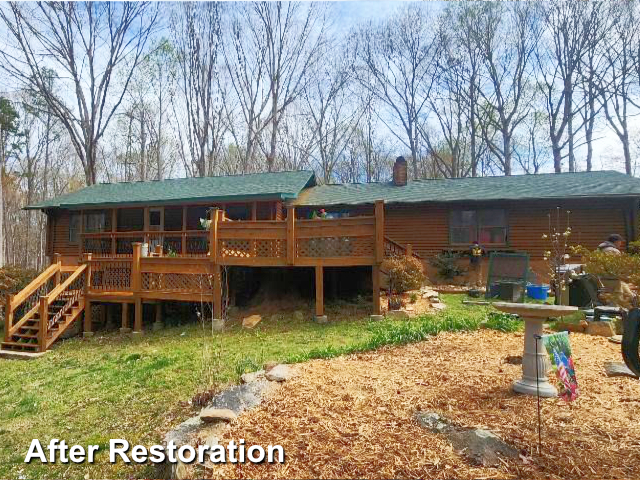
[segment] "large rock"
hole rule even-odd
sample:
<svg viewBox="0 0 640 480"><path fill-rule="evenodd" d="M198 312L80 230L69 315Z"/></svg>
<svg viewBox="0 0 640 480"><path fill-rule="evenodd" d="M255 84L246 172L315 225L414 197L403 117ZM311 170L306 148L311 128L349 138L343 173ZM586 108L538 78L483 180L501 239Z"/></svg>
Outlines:
<svg viewBox="0 0 640 480"><path fill-rule="evenodd" d="M389 319L396 320L404 320L409 319L409 315L406 311L402 310L390 310L386 313L386 317Z"/></svg>
<svg viewBox="0 0 640 480"><path fill-rule="evenodd" d="M253 328L262 320L262 316L255 314L257 315L252 315L243 319L242 324L243 328L247 328L249 329Z"/></svg>
<svg viewBox="0 0 640 480"><path fill-rule="evenodd" d="M304 318L304 313L300 310L295 310L293 314L293 318L298 321L302 321Z"/></svg>
<svg viewBox="0 0 640 480"><path fill-rule="evenodd" d="M241 375L241 379L242 383L250 383L262 380L265 378L265 371L263 370L259 370L255 372L245 373Z"/></svg>
<svg viewBox="0 0 640 480"><path fill-rule="evenodd" d="M501 465L500 457L518 458L518 451L490 431L482 429L470 429L459 426L437 413L428 413L418 412L415 417L419 424L433 433L442 434L450 441L455 450L460 452L474 464L487 467Z"/></svg>
<svg viewBox="0 0 640 480"><path fill-rule="evenodd" d="M281 382L287 381L292 377L293 373L291 369L288 365L283 364L279 364L270 370L265 374L265 378L270 381Z"/></svg>
<svg viewBox="0 0 640 480"><path fill-rule="evenodd" d="M589 322L585 332L590 335L600 336L611 337L615 334L614 328L612 322L606 321L595 321Z"/></svg>
<svg viewBox="0 0 640 480"><path fill-rule="evenodd" d="M228 409L224 409L209 407L202 409L199 416L201 420L207 423L222 421L228 422L233 420L236 418L236 414L232 410Z"/></svg>

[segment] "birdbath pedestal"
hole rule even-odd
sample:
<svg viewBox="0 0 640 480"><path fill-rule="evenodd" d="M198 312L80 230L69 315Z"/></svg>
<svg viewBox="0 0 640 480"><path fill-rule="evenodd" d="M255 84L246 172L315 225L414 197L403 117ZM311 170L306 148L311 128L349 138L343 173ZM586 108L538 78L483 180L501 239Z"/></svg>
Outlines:
<svg viewBox="0 0 640 480"><path fill-rule="evenodd" d="M557 389L548 381L547 374L550 365L545 348L541 340L536 341L537 337L542 335L544 321L550 317L556 317L569 314L577 311L578 307L537 304L511 303L503 302L496 302L492 305L497 309L504 312L519 315L525 323L524 344L524 350L522 360L523 377L515 381L512 388L516 392L531 395L538 394L542 397L557 397Z"/></svg>

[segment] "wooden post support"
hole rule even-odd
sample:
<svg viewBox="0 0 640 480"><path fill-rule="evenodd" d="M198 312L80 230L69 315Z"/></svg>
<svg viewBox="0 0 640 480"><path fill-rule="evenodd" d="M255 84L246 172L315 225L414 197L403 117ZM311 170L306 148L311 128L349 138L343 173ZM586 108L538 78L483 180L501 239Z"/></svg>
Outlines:
<svg viewBox="0 0 640 480"><path fill-rule="evenodd" d="M287 206L287 220L286 218L287 225L287 262L290 266L295 264L296 243L295 234L295 208L292 206Z"/></svg>
<svg viewBox="0 0 640 480"><path fill-rule="evenodd" d="M92 327L92 302L86 298L85 302L84 317L83 336L88 337L93 336Z"/></svg>
<svg viewBox="0 0 640 480"><path fill-rule="evenodd" d="M384 200L377 200L375 203L375 260L377 264L381 263L384 259Z"/></svg>
<svg viewBox="0 0 640 480"><path fill-rule="evenodd" d="M142 334L142 299L138 296L135 300L134 324L134 329L133 334Z"/></svg>
<svg viewBox="0 0 640 480"><path fill-rule="evenodd" d="M187 250L187 242L186 244L187 238L186 230L187 228L187 208L188 207L184 206L182 212L182 224L181 247L181 255L185 257Z"/></svg>
<svg viewBox="0 0 640 480"><path fill-rule="evenodd" d="M411 257L413 254L412 244L407 244L406 247L406 256Z"/></svg>
<svg viewBox="0 0 640 480"><path fill-rule="evenodd" d="M43 353L46 349L46 342L48 326L48 296L40 296L39 313L39 326L38 337L39 351Z"/></svg>
<svg viewBox="0 0 640 480"><path fill-rule="evenodd" d="M223 315L222 306L222 290L221 267L217 263L213 265L213 296L214 319L221 320Z"/></svg>
<svg viewBox="0 0 640 480"><path fill-rule="evenodd" d="M54 278L55 283L55 287L59 285L61 280L61 255L58 253L54 253L53 258L53 264L57 265L57 271Z"/></svg>
<svg viewBox="0 0 640 480"><path fill-rule="evenodd" d="M13 307L12 305L14 296L13 294L7 294L5 301L5 327L4 338L5 342L9 342L9 332L13 325L13 320L14 316Z"/></svg>
<svg viewBox="0 0 640 480"><path fill-rule="evenodd" d="M379 265L373 265L372 268L372 283L373 305L373 315L381 315L380 298L380 269Z"/></svg>
<svg viewBox="0 0 640 480"><path fill-rule="evenodd" d="M126 303L122 303L122 311L121 326L121 330L120 328L121 333L126 333L130 331L129 324L129 304L125 302Z"/></svg>
<svg viewBox="0 0 640 480"><path fill-rule="evenodd" d="M316 317L324 317L324 283L323 266L318 264L315 268L315 284L316 290L315 313Z"/></svg>
<svg viewBox="0 0 640 480"><path fill-rule="evenodd" d="M115 234L117 231L117 209L113 208L112 210L111 227L111 233L112 231L111 240L111 253L112 257L115 257L116 253L116 249L117 239Z"/></svg>
<svg viewBox="0 0 640 480"><path fill-rule="evenodd" d="M253 202L251 205L251 219L252 221L256 221L257 219L257 202Z"/></svg>
<svg viewBox="0 0 640 480"><path fill-rule="evenodd" d="M162 303L159 299L156 304L155 307L155 321L153 326L153 330L155 331L163 328L162 317Z"/></svg>
<svg viewBox="0 0 640 480"><path fill-rule="evenodd" d="M211 221L209 233L209 249L210 261L214 263L218 263L218 229L219 211L216 207L215 209L211 210Z"/></svg>
<svg viewBox="0 0 640 480"><path fill-rule="evenodd" d="M85 271L86 273L84 289L85 291L85 297L91 289L92 267L91 261L92 259L92 253L88 253L84 255L83 261L87 266Z"/></svg>
<svg viewBox="0 0 640 480"><path fill-rule="evenodd" d="M135 295L141 288L141 279L140 264L142 243L137 242L132 243L133 251L133 255L131 271L131 278L130 282L131 288Z"/></svg>

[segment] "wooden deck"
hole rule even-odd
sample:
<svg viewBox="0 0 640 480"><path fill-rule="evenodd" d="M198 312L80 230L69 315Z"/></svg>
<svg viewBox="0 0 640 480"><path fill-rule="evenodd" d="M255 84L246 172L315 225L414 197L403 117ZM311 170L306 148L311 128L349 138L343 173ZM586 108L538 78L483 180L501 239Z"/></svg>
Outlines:
<svg viewBox="0 0 640 480"><path fill-rule="evenodd" d="M380 275L379 266L385 256L411 252L402 246L384 237L384 204L377 202L374 215L345 218L304 220L296 219L294 207L288 208L287 220L228 221L216 210L212 210L210 230L173 232L165 231L83 233L80 241L82 258L78 267L62 266L59 254L51 267L15 297L7 298L7 324L5 330L5 346L13 346L21 328L37 316L41 328L33 331L27 330L25 340L35 336L27 350L45 351L54 339L51 329L63 330L62 318L71 322L78 316L78 309L84 309L84 333L90 335L92 331L91 306L93 302L123 303L122 328L129 329L128 310L130 303L135 310L133 332L142 332L142 303L163 300L213 302L214 318L222 318L222 268L229 266L270 267L315 267L316 289L316 316L324 316L323 267L371 266L373 282L373 314L380 314L379 295ZM56 312L48 328L44 322L49 316L48 306L65 298L63 313ZM151 252L143 256L143 242L150 245ZM14 325L13 319L17 311L20 317ZM79 278L82 282L81 288L76 285Z"/></svg>

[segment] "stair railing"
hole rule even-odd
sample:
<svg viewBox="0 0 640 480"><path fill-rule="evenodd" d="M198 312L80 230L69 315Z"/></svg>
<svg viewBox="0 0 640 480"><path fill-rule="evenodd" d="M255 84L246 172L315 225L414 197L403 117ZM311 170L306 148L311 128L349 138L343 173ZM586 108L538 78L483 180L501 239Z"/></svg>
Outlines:
<svg viewBox="0 0 640 480"><path fill-rule="evenodd" d="M41 273L37 277L18 293L14 295L10 294L6 296L5 310L5 341L9 341L10 337L24 324L30 320L38 312L39 304L39 297L46 294L60 282L61 272L61 263L57 254L54 263ZM17 322L14 322L17 312L20 317Z"/></svg>
<svg viewBox="0 0 640 480"><path fill-rule="evenodd" d="M384 238L384 246L385 256L396 256L403 255L412 256L420 260L421 260L421 257L413 251L411 244L404 246L386 236Z"/></svg>
<svg viewBox="0 0 640 480"><path fill-rule="evenodd" d="M85 272L87 272L89 267L87 262L77 268L65 281L57 286L48 294L40 297L39 309L40 325L38 342L39 340L40 351L44 351L48 347L47 342L48 335L52 327L67 313L72 309L74 304L82 297L85 291L85 283L86 277ZM64 305L49 319L50 306L60 298L65 300Z"/></svg>

